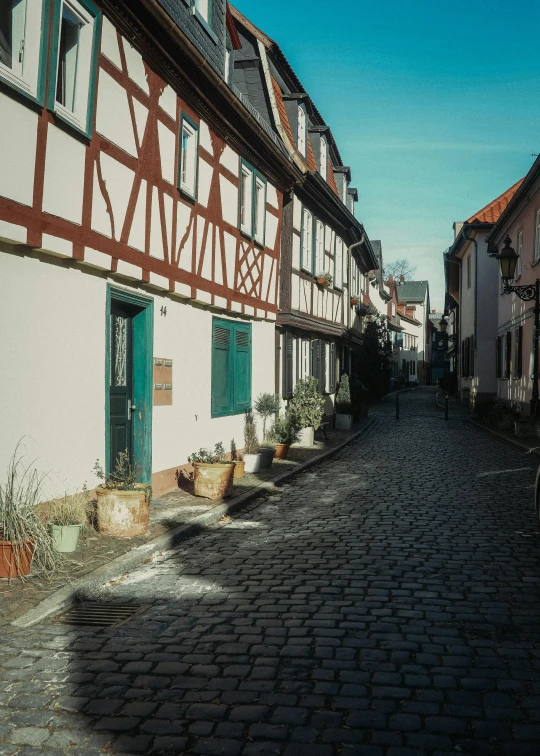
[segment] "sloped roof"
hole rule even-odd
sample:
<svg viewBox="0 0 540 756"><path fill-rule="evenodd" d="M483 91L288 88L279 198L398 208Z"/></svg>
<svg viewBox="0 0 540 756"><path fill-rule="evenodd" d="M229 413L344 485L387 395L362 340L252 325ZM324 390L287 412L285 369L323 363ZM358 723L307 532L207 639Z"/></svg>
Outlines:
<svg viewBox="0 0 540 756"><path fill-rule="evenodd" d="M296 153L307 166L309 170L317 171L317 167L312 148L310 139L307 137L307 157L302 156L296 145L289 120L287 114L280 86L275 78L271 77L272 84L274 91L279 116L284 129Z"/></svg>
<svg viewBox="0 0 540 756"><path fill-rule="evenodd" d="M396 290L399 303L406 302L424 302L428 289L428 281L407 281L398 284Z"/></svg>
<svg viewBox="0 0 540 756"><path fill-rule="evenodd" d="M505 192L465 221L466 224L479 223L495 223L507 206L517 190L523 181L523 177Z"/></svg>

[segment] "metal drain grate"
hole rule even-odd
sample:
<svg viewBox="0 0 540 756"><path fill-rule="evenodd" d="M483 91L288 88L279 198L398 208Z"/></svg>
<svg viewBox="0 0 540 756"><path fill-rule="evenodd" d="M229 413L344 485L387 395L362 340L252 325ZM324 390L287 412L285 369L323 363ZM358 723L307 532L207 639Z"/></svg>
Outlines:
<svg viewBox="0 0 540 756"><path fill-rule="evenodd" d="M81 602L56 617L56 624L69 625L84 625L88 626L117 627L125 623L137 614L146 609L146 605L138 605L132 604L126 605L104 604L97 602Z"/></svg>

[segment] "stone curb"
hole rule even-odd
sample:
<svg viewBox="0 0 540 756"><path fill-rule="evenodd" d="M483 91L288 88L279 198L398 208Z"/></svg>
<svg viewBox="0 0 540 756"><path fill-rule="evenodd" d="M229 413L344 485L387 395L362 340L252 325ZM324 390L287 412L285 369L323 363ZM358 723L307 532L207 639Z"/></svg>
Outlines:
<svg viewBox="0 0 540 756"><path fill-rule="evenodd" d="M373 418L366 425L349 438L332 448L302 463L295 468L237 497L206 512L154 539L129 551L55 592L12 622L12 626L23 628L36 624L52 614L56 613L86 591L91 591L109 580L133 569L147 561L152 555L175 547L181 542L201 532L205 528L229 514L236 512L268 489L273 489L332 456L369 431L377 421Z"/></svg>
<svg viewBox="0 0 540 756"><path fill-rule="evenodd" d="M507 442L524 450L528 453L540 457L540 446L531 448L516 439L510 438L505 435L494 430L470 418L465 421L479 429L489 433Z"/></svg>

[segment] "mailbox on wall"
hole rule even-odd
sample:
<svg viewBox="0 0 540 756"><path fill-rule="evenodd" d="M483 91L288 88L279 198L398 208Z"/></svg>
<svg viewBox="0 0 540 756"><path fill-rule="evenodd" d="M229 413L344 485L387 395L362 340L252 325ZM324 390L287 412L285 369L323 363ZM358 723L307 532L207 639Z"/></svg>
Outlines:
<svg viewBox="0 0 540 756"><path fill-rule="evenodd" d="M153 402L154 406L165 406L173 404L172 378L173 372L173 361L166 358L154 358L153 373Z"/></svg>

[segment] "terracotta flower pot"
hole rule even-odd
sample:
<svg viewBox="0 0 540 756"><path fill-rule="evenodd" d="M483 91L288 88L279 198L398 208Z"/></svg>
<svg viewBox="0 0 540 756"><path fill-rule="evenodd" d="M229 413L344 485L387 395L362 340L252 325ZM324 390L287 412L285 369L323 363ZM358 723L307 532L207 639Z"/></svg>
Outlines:
<svg viewBox="0 0 540 756"><path fill-rule="evenodd" d="M290 444L282 443L278 443L280 444L276 444L276 448L275 459L284 459L287 457L290 446Z"/></svg>
<svg viewBox="0 0 540 756"><path fill-rule="evenodd" d="M114 536L137 536L147 531L149 516L149 500L146 487L142 485L138 490L127 491L116 489L108 489L101 487L96 487L97 501L97 522L99 531Z"/></svg>
<svg viewBox="0 0 540 756"><path fill-rule="evenodd" d="M233 478L242 478L245 476L244 463L243 461L235 461L235 464Z"/></svg>
<svg viewBox="0 0 540 756"><path fill-rule="evenodd" d="M327 279L323 278L317 278L317 284L321 286L327 286L329 285Z"/></svg>
<svg viewBox="0 0 540 756"><path fill-rule="evenodd" d="M233 485L233 478L235 467L234 461L227 463L193 463L194 473L194 491L195 495L215 500L228 496L232 493Z"/></svg>
<svg viewBox="0 0 540 756"><path fill-rule="evenodd" d="M15 578L27 575L30 571L32 559L35 547L35 540L28 540L21 542L13 542L0 540L0 578Z"/></svg>
<svg viewBox="0 0 540 756"><path fill-rule="evenodd" d="M358 305L358 299L352 296L350 300L351 306L355 306Z"/></svg>

